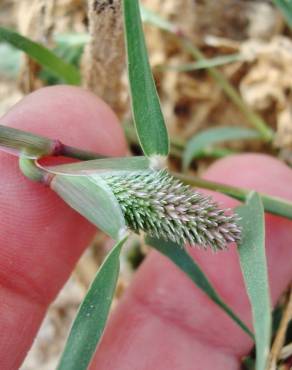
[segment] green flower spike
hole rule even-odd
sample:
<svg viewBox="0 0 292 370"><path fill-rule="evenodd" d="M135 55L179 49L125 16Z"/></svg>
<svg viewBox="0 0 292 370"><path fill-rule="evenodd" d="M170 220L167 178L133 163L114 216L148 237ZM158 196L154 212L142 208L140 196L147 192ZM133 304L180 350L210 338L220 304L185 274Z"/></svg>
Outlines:
<svg viewBox="0 0 292 370"><path fill-rule="evenodd" d="M111 189L122 209L128 227L138 234L140 230L151 236L168 240L181 244L197 244L205 248L210 247L214 250L226 249L228 243L238 241L240 237L240 230L237 224L238 216L219 209L217 204L209 197L205 196L176 180L165 170L156 171L152 170L111 174L101 174L104 180Z"/></svg>

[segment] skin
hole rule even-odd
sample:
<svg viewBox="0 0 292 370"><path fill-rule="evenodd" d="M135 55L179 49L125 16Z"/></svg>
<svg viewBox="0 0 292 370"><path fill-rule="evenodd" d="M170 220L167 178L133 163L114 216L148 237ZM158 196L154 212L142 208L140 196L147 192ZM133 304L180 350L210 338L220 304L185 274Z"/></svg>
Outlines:
<svg viewBox="0 0 292 370"><path fill-rule="evenodd" d="M104 336L90 368L102 370L138 370L159 369L182 370L200 369L235 370L240 368L240 358L249 352L252 346L251 340L180 271L164 257L153 250L139 269L131 286L110 319ZM48 307L68 278L78 259L95 232L94 227L72 210L49 189L25 179L19 171L16 157L0 152L0 208L0 223L1 227L0 242L0 367L7 370L18 369L30 347ZM26 97L1 119L0 123L61 140L69 145L78 146L108 155L121 156L126 153L126 146L121 129L116 117L104 103L91 94L80 89L62 86L42 89ZM254 189L292 200L292 170L274 158L263 155L248 154L226 158L217 162L205 172L205 178ZM194 248L190 251L224 299L251 328L250 306L244 289L235 246L226 251L215 254ZM266 219L267 251L269 274L273 303L275 303L291 279L292 238L291 221L267 214ZM215 198L225 207L234 207L238 202L216 193Z"/></svg>

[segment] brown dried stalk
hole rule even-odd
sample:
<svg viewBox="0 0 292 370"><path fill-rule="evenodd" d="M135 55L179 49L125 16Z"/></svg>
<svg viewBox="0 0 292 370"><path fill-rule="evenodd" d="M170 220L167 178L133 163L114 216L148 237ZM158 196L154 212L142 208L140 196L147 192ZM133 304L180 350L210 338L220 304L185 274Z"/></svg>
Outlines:
<svg viewBox="0 0 292 370"><path fill-rule="evenodd" d="M292 318L292 286L290 286L287 302L280 324L279 328L277 332L276 336L271 349L269 362L266 370L276 370L277 368L277 363L278 359L280 356L281 350L284 344L285 340L286 333L288 326L288 325Z"/></svg>
<svg viewBox="0 0 292 370"><path fill-rule="evenodd" d="M126 105L122 100L122 76L125 66L125 59L122 10L121 0L88 0L88 9L89 28L91 39L86 48L83 60L84 85L108 103L117 114L121 117Z"/></svg>

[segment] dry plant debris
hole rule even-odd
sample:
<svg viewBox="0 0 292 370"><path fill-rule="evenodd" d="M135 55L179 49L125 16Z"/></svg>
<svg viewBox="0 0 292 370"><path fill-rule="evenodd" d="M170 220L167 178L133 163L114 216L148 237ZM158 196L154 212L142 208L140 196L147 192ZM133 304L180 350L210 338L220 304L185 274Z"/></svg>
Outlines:
<svg viewBox="0 0 292 370"><path fill-rule="evenodd" d="M83 60L84 82L85 86L106 101L120 117L124 114L126 101L123 98L124 87L123 86L122 77L125 67L124 35L123 30L122 7L121 0L90 0L88 3L88 9L89 29L91 37L89 44L87 46Z"/></svg>
<svg viewBox="0 0 292 370"><path fill-rule="evenodd" d="M240 90L243 97L247 103L255 110L273 112L277 127L276 145L282 148L287 147L291 147L292 143L292 98L291 94L292 90L292 41L286 37L282 36L276 36L267 42L252 40L243 43L241 49L243 54L249 55L254 60L249 70L240 82Z"/></svg>
<svg viewBox="0 0 292 370"><path fill-rule="evenodd" d="M284 158L292 164L292 62L292 48L291 35L285 26L282 18L270 1L208 0L197 1L189 0L142 0L145 5L167 19L181 25L184 30L203 51L208 58L239 52L243 56L242 60L219 68L233 85L238 88L246 103L261 114L277 132L275 143L281 150ZM90 32L91 41L87 46L82 62L85 86L105 99L113 108L121 118L128 117L129 111L126 88L123 79L125 68L121 12L121 0L22 0L18 1L5 0L1 1L0 24L7 26L16 26L20 32L51 47L53 34L68 32ZM147 42L167 124L171 135L178 138L188 139L197 132L213 126L226 125L248 126L249 124L238 110L223 94L220 88L208 75L204 70L192 72L180 72L157 69L161 65L177 65L193 61L182 49L174 38L152 26L145 26ZM55 367L70 323L82 298L95 266L96 259L89 253L77 268L75 277L71 279L51 309L32 350L21 370L47 370ZM4 112L23 96L14 81L0 77L0 114ZM38 78L39 66L26 59L20 78L21 89L26 93L42 86L44 82ZM282 348L283 344L282 338L276 352L278 357L283 362L291 353L291 345L287 344ZM262 144L233 143L232 148L267 151ZM117 298L127 285L131 275L125 263ZM202 160L197 162L199 171L206 165L206 161ZM172 161L169 166L175 167L176 163ZM286 332L283 328L281 335Z"/></svg>
<svg viewBox="0 0 292 370"><path fill-rule="evenodd" d="M285 343L285 339L288 328L288 326L292 319L292 288L291 285L288 292L286 301L279 327L276 333L270 353L269 364L268 362L267 370L277 370L278 366L278 360L285 360L292 356L292 342L284 347Z"/></svg>
<svg viewBox="0 0 292 370"><path fill-rule="evenodd" d="M44 44L51 49L54 46L53 39L54 34L70 32L87 32L86 24L86 0L21 0L15 4L15 15L17 22L17 28L19 32L33 40ZM39 77L40 68L38 64L25 56L19 79L19 84L21 89L25 94L44 86L44 82Z"/></svg>

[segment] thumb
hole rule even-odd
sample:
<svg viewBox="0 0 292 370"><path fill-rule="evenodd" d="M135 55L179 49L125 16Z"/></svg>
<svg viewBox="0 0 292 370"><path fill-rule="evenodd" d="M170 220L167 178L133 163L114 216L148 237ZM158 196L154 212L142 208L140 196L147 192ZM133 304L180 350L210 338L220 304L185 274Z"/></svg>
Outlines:
<svg viewBox="0 0 292 370"><path fill-rule="evenodd" d="M49 189L34 183L23 177L18 168L18 159L0 152L0 170L2 174L0 181L0 223L2 231L0 235L0 347L1 369L17 369L30 346L48 305L65 282L83 250L87 246L95 231L94 227L71 209ZM125 142L116 117L104 103L93 95L78 88L60 86L42 89L26 97L0 120L1 124L15 127L55 139L59 139L70 145L82 147L109 155L122 156L125 151Z"/></svg>

